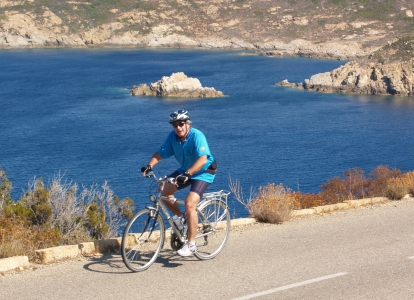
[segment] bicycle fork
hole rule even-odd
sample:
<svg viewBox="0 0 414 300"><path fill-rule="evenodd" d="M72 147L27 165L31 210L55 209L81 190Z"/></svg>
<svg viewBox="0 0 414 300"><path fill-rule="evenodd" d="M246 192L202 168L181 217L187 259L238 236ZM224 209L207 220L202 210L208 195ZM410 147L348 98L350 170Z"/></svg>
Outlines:
<svg viewBox="0 0 414 300"><path fill-rule="evenodd" d="M159 210L157 208L151 207L146 207L150 210L147 221L141 234L138 238L138 241L148 242L156 226L157 218L159 214ZM142 238L143 234L150 228L150 230L148 236L143 240ZM153 222L151 226L150 224L152 219Z"/></svg>

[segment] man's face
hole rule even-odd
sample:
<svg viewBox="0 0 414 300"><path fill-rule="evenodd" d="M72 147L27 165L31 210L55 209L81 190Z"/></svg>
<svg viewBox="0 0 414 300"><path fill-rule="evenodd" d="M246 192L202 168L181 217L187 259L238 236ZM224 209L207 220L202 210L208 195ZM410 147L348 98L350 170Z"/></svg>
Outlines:
<svg viewBox="0 0 414 300"><path fill-rule="evenodd" d="M187 123L183 121L178 121L173 123L172 123L174 130L176 134L179 138L183 138L187 135L189 128L190 125Z"/></svg>

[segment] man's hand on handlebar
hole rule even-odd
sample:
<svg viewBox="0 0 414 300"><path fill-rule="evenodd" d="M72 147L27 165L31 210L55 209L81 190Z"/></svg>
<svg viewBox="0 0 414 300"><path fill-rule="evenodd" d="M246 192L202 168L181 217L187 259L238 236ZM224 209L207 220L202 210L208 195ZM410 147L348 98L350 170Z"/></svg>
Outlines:
<svg viewBox="0 0 414 300"><path fill-rule="evenodd" d="M187 182L191 175L187 172L186 172L182 174L181 174L176 177L176 182L179 184L183 184Z"/></svg>
<svg viewBox="0 0 414 300"><path fill-rule="evenodd" d="M147 174L148 173L152 171L152 166L148 165L146 166L144 166L141 168L142 176L146 176Z"/></svg>

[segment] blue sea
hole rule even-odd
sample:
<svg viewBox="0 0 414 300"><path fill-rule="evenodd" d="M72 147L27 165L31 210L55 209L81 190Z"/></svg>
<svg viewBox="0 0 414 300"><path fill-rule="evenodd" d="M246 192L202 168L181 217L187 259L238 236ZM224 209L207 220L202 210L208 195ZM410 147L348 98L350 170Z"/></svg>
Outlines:
<svg viewBox="0 0 414 300"><path fill-rule="evenodd" d="M229 180L239 180L246 198L254 190L269 183L281 183L295 191L318 192L325 181L352 168L362 168L367 174L379 165L387 165L405 172L414 170L414 99L409 97L401 98L359 95L325 94L274 86L278 82L287 78L290 82L300 82L314 74L329 71L346 63L345 61L296 58L275 58L243 55L235 51L120 49L49 49L45 50L0 50L0 167L6 171L13 185L12 198L17 200L27 188L28 182L34 178L41 178L47 183L60 173L66 180L86 187L107 182L116 195L122 198L130 196L139 208L147 205L150 180L140 177L140 168L158 148L172 128L168 123L168 115L176 109L185 108L190 112L194 127L204 132L219 166L219 173L208 191L229 190ZM143 83L149 84L175 72L184 72L187 76L198 78L203 86L222 91L227 96L214 99L184 99L129 96L131 86ZM166 175L179 166L172 158L162 162L155 169L158 176ZM244 217L248 212L231 196L229 200L233 217Z"/></svg>

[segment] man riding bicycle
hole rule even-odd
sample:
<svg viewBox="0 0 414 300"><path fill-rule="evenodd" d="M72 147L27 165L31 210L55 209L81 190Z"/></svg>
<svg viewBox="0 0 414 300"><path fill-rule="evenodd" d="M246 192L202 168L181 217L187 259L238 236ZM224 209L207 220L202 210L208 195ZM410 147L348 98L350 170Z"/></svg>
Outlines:
<svg viewBox="0 0 414 300"><path fill-rule="evenodd" d="M217 167L214 159L211 153L205 136L201 131L191 127L191 122L189 114L186 110L181 109L173 112L169 118L169 122L174 128L169 134L164 142L158 150L152 155L147 166L142 167L141 171L144 175L163 159L173 156L182 166L167 177L175 177L178 186L167 182L162 195L174 199L174 193L178 190L191 186L190 190L185 201L185 206L187 218L188 232L188 241L176 252L182 256L189 256L198 251L195 241L198 220L197 219L196 207L207 188L214 180ZM177 203L164 200L165 205L177 216L181 218L183 214Z"/></svg>

